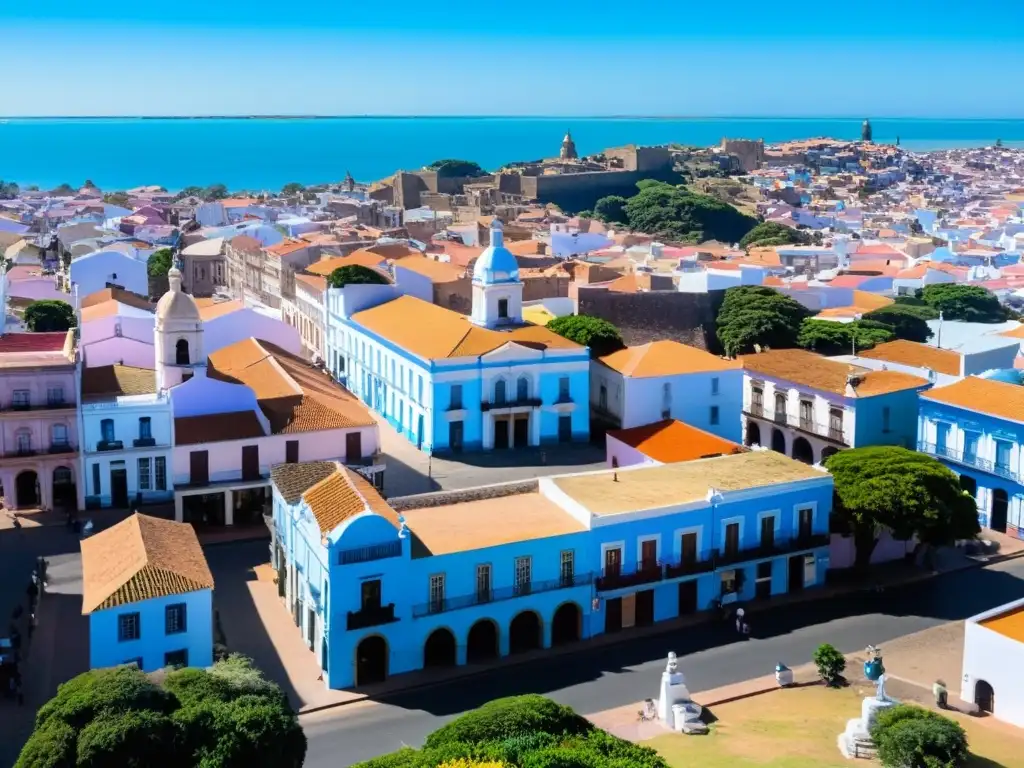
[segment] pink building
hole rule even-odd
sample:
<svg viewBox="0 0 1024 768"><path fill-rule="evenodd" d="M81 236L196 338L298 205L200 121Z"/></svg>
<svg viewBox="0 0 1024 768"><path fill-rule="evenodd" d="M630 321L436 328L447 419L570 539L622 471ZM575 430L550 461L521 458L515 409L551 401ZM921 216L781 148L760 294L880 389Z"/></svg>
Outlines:
<svg viewBox="0 0 1024 768"><path fill-rule="evenodd" d="M78 442L76 423L76 393L73 331L54 333L13 333L0 336L0 454L0 485L6 506L20 508L51 508L76 504L75 473Z"/></svg>

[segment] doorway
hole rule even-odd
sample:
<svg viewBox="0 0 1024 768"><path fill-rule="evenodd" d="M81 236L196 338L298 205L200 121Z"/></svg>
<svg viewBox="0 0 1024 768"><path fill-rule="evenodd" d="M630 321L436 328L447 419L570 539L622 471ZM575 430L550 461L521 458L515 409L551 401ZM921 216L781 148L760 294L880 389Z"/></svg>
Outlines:
<svg viewBox="0 0 1024 768"><path fill-rule="evenodd" d="M986 680L978 680L975 685L975 690L974 701L981 712L994 713L994 689Z"/></svg>
<svg viewBox="0 0 1024 768"><path fill-rule="evenodd" d="M1003 489L994 489L992 492L992 507L991 518L989 527L993 530L1006 533L1008 509L1008 493Z"/></svg>
<svg viewBox="0 0 1024 768"><path fill-rule="evenodd" d="M616 632L622 630L622 597L617 597L605 600L605 632Z"/></svg>
<svg viewBox="0 0 1024 768"><path fill-rule="evenodd" d="M388 669L388 647L384 638L374 635L363 639L356 648L356 687L386 681Z"/></svg>
<svg viewBox="0 0 1024 768"><path fill-rule="evenodd" d="M494 622L488 619L478 620L471 628L467 638L467 663L474 663L496 659L499 654L499 642L497 628Z"/></svg>
<svg viewBox="0 0 1024 768"><path fill-rule="evenodd" d="M511 654L519 653L541 648L541 625L538 615L532 611L524 611L516 616L512 621L509 628L509 650Z"/></svg>
<svg viewBox="0 0 1024 768"><path fill-rule="evenodd" d="M508 420L504 418L494 420L494 449L505 449L509 447L509 424Z"/></svg>
<svg viewBox="0 0 1024 768"><path fill-rule="evenodd" d="M53 474L53 503L55 508L66 508L75 506L77 499L76 489L71 469L65 466L61 466L54 469Z"/></svg>
<svg viewBox="0 0 1024 768"><path fill-rule="evenodd" d="M771 444L771 449L776 452L784 454L786 453L786 440L782 431L778 429L774 429L772 433Z"/></svg>
<svg viewBox="0 0 1024 768"><path fill-rule="evenodd" d="M807 464L813 464L814 462L812 447L808 440L802 437L798 437L794 441L792 449L792 458Z"/></svg>
<svg viewBox="0 0 1024 768"><path fill-rule="evenodd" d="M455 636L446 628L440 628L433 631L428 637L424 646L424 668L447 667L456 665L457 661Z"/></svg>
<svg viewBox="0 0 1024 768"><path fill-rule="evenodd" d="M454 452L458 452L462 451L463 447L464 425L463 421L453 421L449 423L449 448Z"/></svg>
<svg viewBox="0 0 1024 768"><path fill-rule="evenodd" d="M127 470L123 467L112 467L110 472L111 488L111 502L113 507L118 508L126 508L128 505L128 487Z"/></svg>
<svg viewBox="0 0 1024 768"><path fill-rule="evenodd" d="M25 470L18 475L16 479L16 503L19 508L23 508L38 507L40 502L39 485L37 473L31 470Z"/></svg>
<svg viewBox="0 0 1024 768"><path fill-rule="evenodd" d="M565 603L556 610L552 622L552 645L560 645L580 641L581 634L580 630L582 613L579 607L574 603Z"/></svg>
<svg viewBox="0 0 1024 768"><path fill-rule="evenodd" d="M635 626L648 626L654 623L655 619L655 593L653 589L638 591L635 596Z"/></svg>
<svg viewBox="0 0 1024 768"><path fill-rule="evenodd" d="M772 565L771 561L758 563L756 573L755 597L760 599L769 598L771 595L772 581Z"/></svg>
<svg viewBox="0 0 1024 768"><path fill-rule="evenodd" d="M679 609L678 614L681 616L689 615L695 613L698 607L698 592L696 580L682 581L678 585Z"/></svg>
<svg viewBox="0 0 1024 768"><path fill-rule="evenodd" d="M529 446L529 414L517 415L514 420L514 448L524 448Z"/></svg>
<svg viewBox="0 0 1024 768"><path fill-rule="evenodd" d="M804 555L794 555L789 558L788 563L788 586L790 594L802 591L804 584Z"/></svg>

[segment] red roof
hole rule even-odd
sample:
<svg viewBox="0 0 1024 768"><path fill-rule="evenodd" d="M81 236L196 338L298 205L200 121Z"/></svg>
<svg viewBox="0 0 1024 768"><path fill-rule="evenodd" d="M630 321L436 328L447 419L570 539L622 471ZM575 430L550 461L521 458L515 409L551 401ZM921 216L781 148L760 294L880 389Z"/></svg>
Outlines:
<svg viewBox="0 0 1024 768"><path fill-rule="evenodd" d="M880 243L868 245L866 244L861 244L856 251L856 255L887 256L897 256L901 258L907 258L906 254L897 250L888 244Z"/></svg>
<svg viewBox="0 0 1024 768"><path fill-rule="evenodd" d="M30 352L59 351L63 350L67 337L67 331L60 332L20 333L11 333L0 336L0 354L5 353Z"/></svg>
<svg viewBox="0 0 1024 768"><path fill-rule="evenodd" d="M840 288L858 288L864 282L865 282L873 277L864 275L841 275L828 282L828 286Z"/></svg>

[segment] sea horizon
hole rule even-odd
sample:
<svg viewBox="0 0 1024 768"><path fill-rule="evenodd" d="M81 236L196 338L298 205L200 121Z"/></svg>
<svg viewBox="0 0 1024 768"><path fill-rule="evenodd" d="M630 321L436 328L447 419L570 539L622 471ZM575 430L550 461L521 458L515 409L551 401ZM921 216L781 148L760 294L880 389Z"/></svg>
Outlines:
<svg viewBox="0 0 1024 768"><path fill-rule="evenodd" d="M570 129L581 155L627 144L679 144L711 147L724 137L762 139L769 143L811 138L859 139L863 117L596 116L230 115L133 115L129 116L40 116L0 117L0 179L49 189L65 182L77 186L89 179L107 192L154 183L170 190L221 183L233 191L279 190L285 183L320 184L341 181L349 171L360 182L373 182L401 170L415 170L441 158L469 159L492 171L508 163L556 156L565 130ZM920 151L989 146L1001 139L1006 147L1024 147L1024 118L901 118L870 118L876 143L899 143L908 150Z"/></svg>

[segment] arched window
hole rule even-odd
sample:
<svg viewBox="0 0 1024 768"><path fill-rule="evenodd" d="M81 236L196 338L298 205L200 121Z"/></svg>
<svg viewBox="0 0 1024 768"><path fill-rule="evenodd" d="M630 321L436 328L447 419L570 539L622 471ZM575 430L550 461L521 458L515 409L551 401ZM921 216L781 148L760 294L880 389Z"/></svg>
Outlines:
<svg viewBox="0 0 1024 768"><path fill-rule="evenodd" d="M495 403L500 405L505 403L507 398L506 383L504 379L498 379L495 384Z"/></svg>
<svg viewBox="0 0 1024 768"><path fill-rule="evenodd" d="M529 382L526 376L520 376L517 381L517 387L516 396L518 401L524 401L528 399L529 395Z"/></svg>
<svg viewBox="0 0 1024 768"><path fill-rule="evenodd" d="M176 344L176 365L189 365L190 363L189 345L187 339L179 339Z"/></svg>

